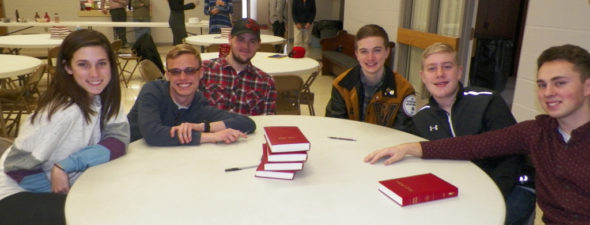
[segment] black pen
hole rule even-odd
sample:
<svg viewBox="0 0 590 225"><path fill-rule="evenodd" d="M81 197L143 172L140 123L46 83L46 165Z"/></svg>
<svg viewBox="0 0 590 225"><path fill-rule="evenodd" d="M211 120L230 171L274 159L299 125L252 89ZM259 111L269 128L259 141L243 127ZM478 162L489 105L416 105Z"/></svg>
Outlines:
<svg viewBox="0 0 590 225"><path fill-rule="evenodd" d="M257 165L253 165L249 166L239 167L226 168L225 171L226 172L237 171L245 169L255 168L259 166Z"/></svg>
<svg viewBox="0 0 590 225"><path fill-rule="evenodd" d="M330 136L327 138L338 140L352 141L356 141L356 139L349 138L339 137Z"/></svg>

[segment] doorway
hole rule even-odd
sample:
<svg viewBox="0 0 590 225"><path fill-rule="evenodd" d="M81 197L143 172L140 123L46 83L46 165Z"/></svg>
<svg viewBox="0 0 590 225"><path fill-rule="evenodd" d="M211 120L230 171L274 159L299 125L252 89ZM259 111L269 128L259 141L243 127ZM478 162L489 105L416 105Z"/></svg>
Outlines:
<svg viewBox="0 0 590 225"><path fill-rule="evenodd" d="M465 67L462 81L464 85L471 85L470 76L474 59L480 60L477 65L479 71L485 69L484 65L503 73L488 75L483 73L475 72L478 76L482 76L494 83L499 83L506 87L513 87L514 85L508 83L515 75L519 57L525 18L528 4L528 0L503 0L499 1L493 0L467 1L463 0L408 0L401 3L404 14L402 18L402 25L398 32L397 40L399 48L396 66L399 73L405 74L410 83L415 87L419 101L426 101L429 95L423 86L419 76L421 55L424 48L435 42L445 42L457 47L459 63ZM497 58L509 63L492 62L481 60L485 55L490 53L477 48L478 40L480 45L485 44L485 38L500 38L512 40L513 45L510 51L501 52L506 55ZM512 100L511 96L506 102L510 104ZM506 77L506 83L500 79ZM502 18L501 23L498 18Z"/></svg>
<svg viewBox="0 0 590 225"><path fill-rule="evenodd" d="M474 33L474 41L473 45L474 53L471 59L471 64L469 77L470 85L488 88L500 93L507 103L511 105L513 98L524 28L528 5L528 0L479 0Z"/></svg>
<svg viewBox="0 0 590 225"><path fill-rule="evenodd" d="M398 42L398 56L396 67L398 72L405 75L416 91L418 105L423 105L430 95L422 83L419 74L421 67L421 56L424 49L433 43L438 42L446 43L457 49L459 62L462 65L469 61L470 54L469 47L470 49L471 30L475 8L475 1L457 0L410 0L402 2L402 11L405 12L402 16L402 26L398 30L397 42Z"/></svg>
<svg viewBox="0 0 590 225"><path fill-rule="evenodd" d="M4 6L3 0L0 0L0 18L4 18L6 17L4 11L5 11ZM7 34L7 28L5 27L0 27L0 35L3 35Z"/></svg>

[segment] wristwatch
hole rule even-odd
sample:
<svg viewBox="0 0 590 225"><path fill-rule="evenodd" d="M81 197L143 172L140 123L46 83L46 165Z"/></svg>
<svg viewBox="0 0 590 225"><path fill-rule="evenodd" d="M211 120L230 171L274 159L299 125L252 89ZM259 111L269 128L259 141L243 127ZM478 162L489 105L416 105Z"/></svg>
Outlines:
<svg viewBox="0 0 590 225"><path fill-rule="evenodd" d="M203 120L204 126L204 132L210 132L211 127L210 126L210 122L206 120L204 122Z"/></svg>

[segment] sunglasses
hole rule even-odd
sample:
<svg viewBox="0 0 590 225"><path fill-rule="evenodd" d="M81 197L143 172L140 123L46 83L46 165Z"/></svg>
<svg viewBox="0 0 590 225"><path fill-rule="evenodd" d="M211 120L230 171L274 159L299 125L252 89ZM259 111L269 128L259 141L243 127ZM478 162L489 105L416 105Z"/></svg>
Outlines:
<svg viewBox="0 0 590 225"><path fill-rule="evenodd" d="M170 69L167 70L168 73L174 76L178 76L179 75L183 72L187 75L194 75L199 71L201 67L195 68L197 67L186 67L188 68L180 69L176 68Z"/></svg>

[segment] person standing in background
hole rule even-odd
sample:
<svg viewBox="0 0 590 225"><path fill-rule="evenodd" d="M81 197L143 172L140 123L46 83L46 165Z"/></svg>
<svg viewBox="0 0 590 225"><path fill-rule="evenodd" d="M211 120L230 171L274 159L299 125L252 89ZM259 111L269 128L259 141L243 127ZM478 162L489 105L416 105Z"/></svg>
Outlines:
<svg viewBox="0 0 590 225"><path fill-rule="evenodd" d="M131 0L131 5L133 8L133 21L138 22L150 22L150 0ZM136 27L135 30L135 36L136 40L140 38L143 34L150 34L150 28L148 27Z"/></svg>
<svg viewBox="0 0 590 225"><path fill-rule="evenodd" d="M109 0L108 3L109 4L108 11L111 16L111 20L114 22L127 22L126 8L128 4L128 0ZM115 39L118 39L122 41L122 48L128 48L129 46L126 36L126 27L114 27L113 30L115 35ZM100 0L102 13L107 15L107 10L105 0Z"/></svg>
<svg viewBox="0 0 590 225"><path fill-rule="evenodd" d="M273 31L273 35L275 36L284 37L285 31L285 22L286 18L285 7L285 0L270 0L269 3L269 14L270 24L272 24Z"/></svg>
<svg viewBox="0 0 590 225"><path fill-rule="evenodd" d="M292 14L295 25L294 30L294 46L301 46L307 49L309 45L312 26L312 24L315 18L316 12L315 0L293 0L292 7Z"/></svg>
<svg viewBox="0 0 590 225"><path fill-rule="evenodd" d="M204 0L204 14L210 16L209 23L209 33L214 34L221 33L220 28L232 27L230 15L233 11L232 0Z"/></svg>
<svg viewBox="0 0 590 225"><path fill-rule="evenodd" d="M184 10L188 10L193 9L196 7L194 3L190 3L184 4L184 0L168 0L168 3L170 10L169 24L173 34L173 45L181 44L183 39L187 37L187 33L185 25L185 19Z"/></svg>

